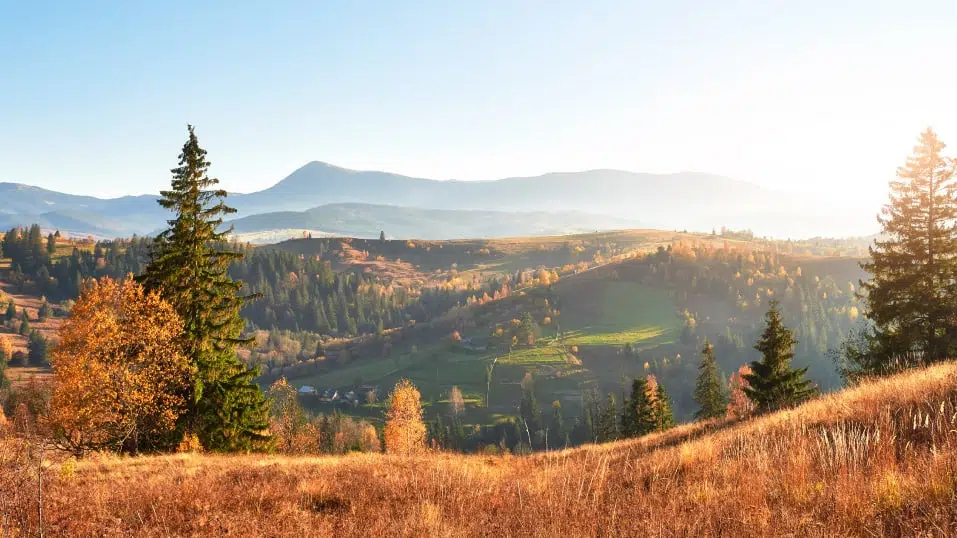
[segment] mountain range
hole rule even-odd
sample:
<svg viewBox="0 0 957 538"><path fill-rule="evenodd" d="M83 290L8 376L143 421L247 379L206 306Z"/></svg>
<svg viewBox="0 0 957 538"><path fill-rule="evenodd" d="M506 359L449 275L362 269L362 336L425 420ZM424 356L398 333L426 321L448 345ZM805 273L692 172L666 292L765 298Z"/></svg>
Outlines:
<svg viewBox="0 0 957 538"><path fill-rule="evenodd" d="M846 224L859 216L836 213L812 198L803 200L756 185L711 174L691 172L654 174L607 170L559 173L485 181L431 180L375 171L355 171L320 162L310 162L266 190L245 194L229 194L228 203L239 211L233 223L240 234L259 234L272 231L299 230L367 237L384 230L391 238L431 238L500 237L512 235L536 235L639 226L670 229L709 230L713 227L751 228L761 235L804 237L819 235L859 235L870 232L871 215L860 229L848 229ZM105 199L67 194L16 183L0 183L0 229L37 222L43 227L76 234L106 237L151 234L163 228L169 215L156 202L158 196L144 195Z"/></svg>

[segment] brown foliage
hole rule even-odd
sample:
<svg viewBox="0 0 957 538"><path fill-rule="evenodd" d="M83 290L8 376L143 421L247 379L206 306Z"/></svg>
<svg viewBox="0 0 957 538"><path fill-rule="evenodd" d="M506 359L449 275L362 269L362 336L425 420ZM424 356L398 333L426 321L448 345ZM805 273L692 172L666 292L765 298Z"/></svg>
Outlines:
<svg viewBox="0 0 957 538"><path fill-rule="evenodd" d="M168 439L185 407L184 395L191 376L190 366L178 346L183 324L170 305L154 293L147 294L141 286L129 278L121 282L105 278L87 284L73 308L71 318L61 326L52 358L54 385L48 418L56 441L61 446L78 454L93 449L122 449L128 451L167 448L179 440Z"/></svg>

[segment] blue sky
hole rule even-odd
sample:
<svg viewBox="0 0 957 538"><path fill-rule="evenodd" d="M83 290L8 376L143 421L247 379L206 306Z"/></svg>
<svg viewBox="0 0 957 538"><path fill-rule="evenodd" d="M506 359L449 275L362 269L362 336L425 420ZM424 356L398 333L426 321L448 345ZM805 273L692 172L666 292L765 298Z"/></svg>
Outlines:
<svg viewBox="0 0 957 538"><path fill-rule="evenodd" d="M106 196L155 192L166 185L188 123L194 124L226 189L242 192L266 188L311 159L353 168L386 170L415 176L472 180L598 168L656 172L691 170L716 173L781 189L846 197L856 203L877 204L885 198L887 183L922 129L931 124L957 150L957 2L806 1L582 2L541 1L433 2L20 2L0 0L0 180Z"/></svg>

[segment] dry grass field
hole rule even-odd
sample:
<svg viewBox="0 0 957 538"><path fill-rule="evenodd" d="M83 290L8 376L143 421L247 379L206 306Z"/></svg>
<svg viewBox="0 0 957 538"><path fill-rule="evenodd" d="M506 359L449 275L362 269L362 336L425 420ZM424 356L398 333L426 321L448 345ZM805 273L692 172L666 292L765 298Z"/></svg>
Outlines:
<svg viewBox="0 0 957 538"><path fill-rule="evenodd" d="M42 531L45 536L336 535L359 536L851 536L952 535L957 533L957 364L950 363L904 374L824 397L794 409L743 422L697 423L640 439L521 457L437 454L408 457L361 455L316 458L251 455L213 455L189 454L127 458L104 456L77 462L48 457L43 464ZM7 443L0 459L6 458L6 485L19 485L16 490L5 489L3 533L34 535L40 532L35 467L27 465L15 476L13 461L29 462L29 451L16 454L16 443Z"/></svg>

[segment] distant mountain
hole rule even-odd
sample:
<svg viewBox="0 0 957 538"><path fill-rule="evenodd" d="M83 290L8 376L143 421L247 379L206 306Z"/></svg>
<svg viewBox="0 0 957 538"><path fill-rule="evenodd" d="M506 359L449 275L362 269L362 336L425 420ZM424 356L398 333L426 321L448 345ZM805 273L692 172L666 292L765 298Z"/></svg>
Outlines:
<svg viewBox="0 0 957 538"><path fill-rule="evenodd" d="M443 181L409 177L383 172L350 170L319 162L310 162L271 187L255 193L229 195L228 203L239 210L238 218L269 214L266 218L243 221L250 232L269 231L258 226L273 226L284 219L301 223L311 219L326 225L336 222L328 208L315 214L320 207L335 204L360 204L414 208L406 217L380 209L352 210L339 220L349 225L336 226L337 233L361 235L380 224L361 224L355 215L381 220L400 231L402 218L428 218L420 210L468 210L529 213L523 216L499 221L499 235L530 235L546 229L580 229L598 216L610 217L610 222L641 221L645 226L668 229L709 230L713 227L752 228L757 234L792 237L863 235L875 232L873 214L857 215L838 207L826 208L818 198L802 199L717 175L700 173L648 174L605 169L486 181ZM109 199L70 195L19 184L0 183L0 227L38 222L45 226L75 233L114 236L152 233L163 227L168 214L156 204L156 196L131 196ZM455 228L424 223L407 231L421 230L437 238L473 233L465 227ZM473 214L471 229L497 229L478 226ZM306 212L310 215L275 215L286 212ZM563 223L556 219L562 215L573 220ZM449 219L437 216L439 223ZM334 211L347 211L344 206Z"/></svg>
<svg viewBox="0 0 957 538"><path fill-rule="evenodd" d="M237 236L253 238L259 236L265 231L276 231L272 236L284 239L294 235L299 237L305 230L315 234L348 235L363 238L377 238L382 230L391 238L443 239L494 238L524 236L557 235L615 229L637 228L641 225L636 221L608 216L569 211L557 212L508 212L502 211L425 209L385 205L342 203L324 205L301 212L286 211L252 215L229 222ZM289 231L284 238L283 231Z"/></svg>

